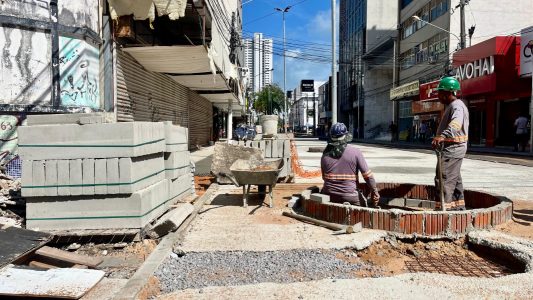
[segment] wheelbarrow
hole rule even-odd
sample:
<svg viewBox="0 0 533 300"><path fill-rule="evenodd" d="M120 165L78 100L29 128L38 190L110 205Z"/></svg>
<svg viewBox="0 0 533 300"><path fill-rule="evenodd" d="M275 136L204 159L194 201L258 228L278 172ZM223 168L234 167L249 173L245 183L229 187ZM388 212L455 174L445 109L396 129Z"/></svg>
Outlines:
<svg viewBox="0 0 533 300"><path fill-rule="evenodd" d="M259 190L258 194L267 194L263 192L261 190L264 186L268 186L269 203L269 207L273 208L273 197L272 190L276 183L279 175L283 167L283 159L269 160L255 160L253 159L249 160L239 159L232 164L230 168L231 174L228 178L237 186L243 186L243 207L247 207L248 196L250 193L250 189L251 185L257 185Z"/></svg>

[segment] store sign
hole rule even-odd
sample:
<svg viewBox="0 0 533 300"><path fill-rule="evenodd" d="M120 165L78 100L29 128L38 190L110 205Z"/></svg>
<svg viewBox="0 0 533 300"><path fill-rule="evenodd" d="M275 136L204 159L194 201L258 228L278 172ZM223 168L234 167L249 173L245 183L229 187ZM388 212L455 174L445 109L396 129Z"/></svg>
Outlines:
<svg viewBox="0 0 533 300"><path fill-rule="evenodd" d="M520 71L520 76L528 75L533 73L533 27L522 29L521 34L521 48Z"/></svg>
<svg viewBox="0 0 533 300"><path fill-rule="evenodd" d="M314 80L301 80L301 92L314 92Z"/></svg>
<svg viewBox="0 0 533 300"><path fill-rule="evenodd" d="M460 66L456 69L457 79L461 81L493 74L495 70L494 56L490 56L485 58L474 61Z"/></svg>
<svg viewBox="0 0 533 300"><path fill-rule="evenodd" d="M439 80L420 85L420 101L429 101L438 100L438 93L437 88L439 84Z"/></svg>
<svg viewBox="0 0 533 300"><path fill-rule="evenodd" d="M395 100L400 99L406 97L414 96L418 95L420 91L419 92L420 84L418 80L417 81L411 82L390 90L390 100Z"/></svg>

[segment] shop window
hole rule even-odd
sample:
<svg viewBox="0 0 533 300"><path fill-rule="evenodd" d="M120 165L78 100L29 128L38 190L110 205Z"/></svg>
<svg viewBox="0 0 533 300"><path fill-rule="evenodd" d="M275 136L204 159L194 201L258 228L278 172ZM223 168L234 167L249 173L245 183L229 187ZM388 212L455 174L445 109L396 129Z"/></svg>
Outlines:
<svg viewBox="0 0 533 300"><path fill-rule="evenodd" d="M400 101L399 104L399 117L402 118L406 118L411 117L412 113L412 106L411 101Z"/></svg>

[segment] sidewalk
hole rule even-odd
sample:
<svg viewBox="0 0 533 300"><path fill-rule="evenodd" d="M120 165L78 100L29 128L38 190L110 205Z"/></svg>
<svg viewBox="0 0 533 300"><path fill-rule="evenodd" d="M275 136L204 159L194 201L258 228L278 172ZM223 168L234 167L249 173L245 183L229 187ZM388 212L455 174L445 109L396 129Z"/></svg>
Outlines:
<svg viewBox="0 0 533 300"><path fill-rule="evenodd" d="M502 156L519 158L528 159L533 159L533 154L529 152L513 152L511 147L496 147L492 148L476 146L468 146L468 154L486 154L498 156ZM399 141L394 143L389 141L372 140L360 139L354 139L353 142L356 143L361 144L380 145L388 147L400 148L407 149L412 149L431 150L431 145L427 144Z"/></svg>

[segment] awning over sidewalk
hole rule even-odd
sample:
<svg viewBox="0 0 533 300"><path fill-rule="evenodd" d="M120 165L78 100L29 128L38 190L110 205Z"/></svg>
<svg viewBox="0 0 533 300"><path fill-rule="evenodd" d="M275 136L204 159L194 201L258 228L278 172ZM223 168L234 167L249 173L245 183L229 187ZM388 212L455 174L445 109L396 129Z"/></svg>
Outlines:
<svg viewBox="0 0 533 300"><path fill-rule="evenodd" d="M228 103L229 100L233 100L235 110L239 110L243 108L239 105L239 98L232 90L230 72L225 72L217 66L212 58L212 54L203 46L150 46L148 47L134 47L126 48L123 50L131 55L142 65L148 70L165 74L169 76L177 82L197 92L212 103Z"/></svg>

